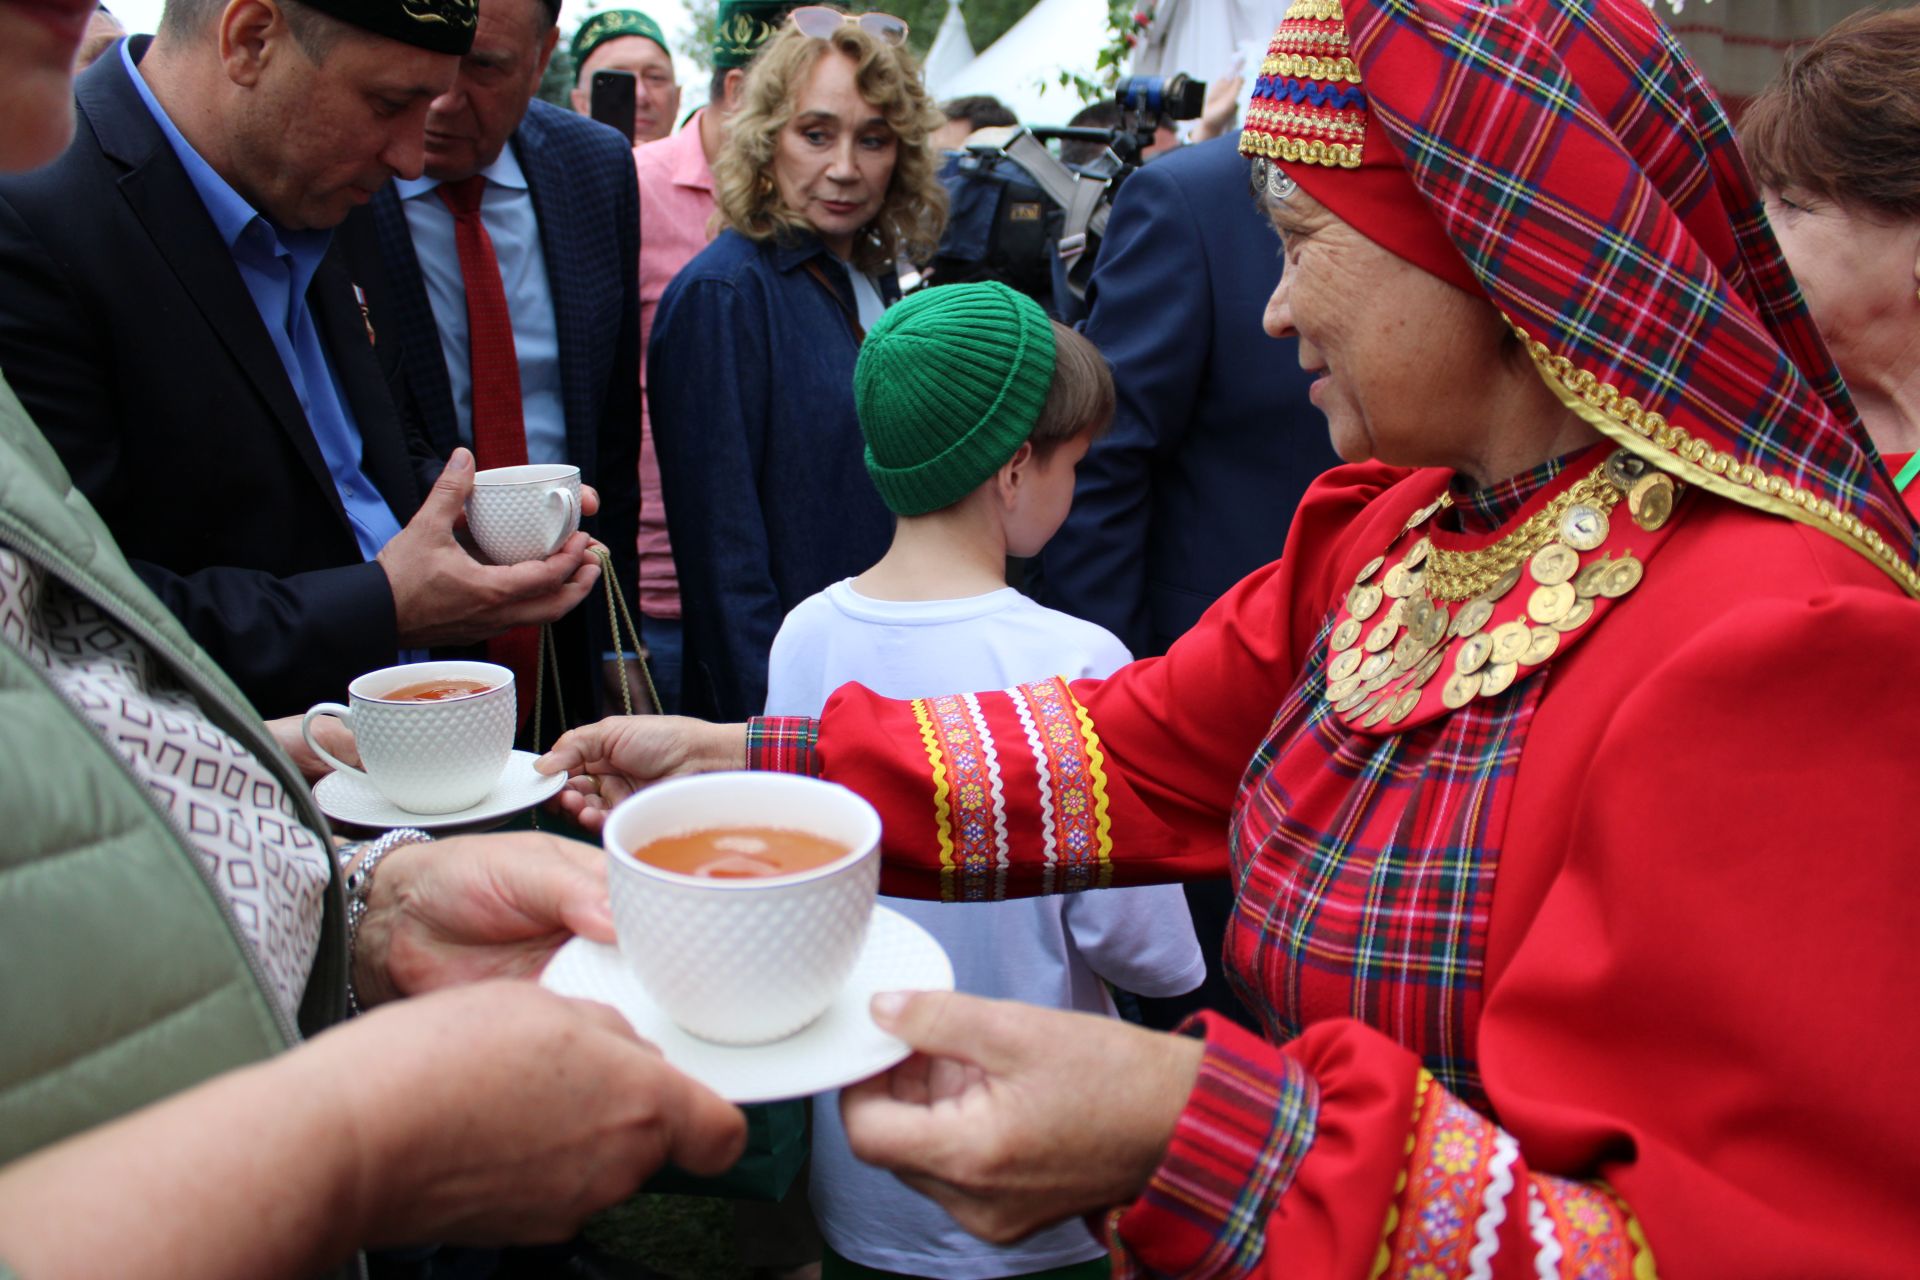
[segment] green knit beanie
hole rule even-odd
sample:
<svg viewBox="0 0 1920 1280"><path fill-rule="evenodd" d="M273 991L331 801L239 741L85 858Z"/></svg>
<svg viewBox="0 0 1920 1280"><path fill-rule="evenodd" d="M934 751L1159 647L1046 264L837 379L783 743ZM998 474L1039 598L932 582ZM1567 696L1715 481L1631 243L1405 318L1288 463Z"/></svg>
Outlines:
<svg viewBox="0 0 1920 1280"><path fill-rule="evenodd" d="M977 283L933 287L917 292L885 312L864 339L854 374L855 405L866 442L865 464L885 504L899 515L919 515L954 504L992 476L1028 439L1044 406L1054 373L1055 343L1050 319L1037 303L1001 283Z"/></svg>

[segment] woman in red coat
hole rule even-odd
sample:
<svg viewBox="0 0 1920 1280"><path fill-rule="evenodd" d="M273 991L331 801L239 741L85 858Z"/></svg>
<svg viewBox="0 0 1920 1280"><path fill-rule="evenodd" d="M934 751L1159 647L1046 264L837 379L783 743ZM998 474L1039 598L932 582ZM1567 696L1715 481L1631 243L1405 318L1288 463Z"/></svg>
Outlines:
<svg viewBox="0 0 1920 1280"><path fill-rule="evenodd" d="M855 1151L900 1173L988 1238L1010 1238L1070 1213L1105 1214L1122 1276L1896 1276L1920 1266L1920 1102L1919 951L1904 883L1918 845L1898 798L1911 794L1917 531L1876 458L1787 274L1717 103L1668 34L1637 0L1296 0L1265 61L1241 144L1287 259L1266 326L1293 334L1344 458L1303 502L1282 561L1248 578L1167 654L1095 680L899 703L845 687L816 722L609 722L566 739L548 763L580 772L567 804L590 820L638 784L666 774L742 764L817 772L871 798L886 821L887 892L971 899L1231 873L1238 892L1225 958L1265 1038L1208 1017L1174 1037L947 995L881 998L875 1016L922 1052L844 1101Z"/></svg>

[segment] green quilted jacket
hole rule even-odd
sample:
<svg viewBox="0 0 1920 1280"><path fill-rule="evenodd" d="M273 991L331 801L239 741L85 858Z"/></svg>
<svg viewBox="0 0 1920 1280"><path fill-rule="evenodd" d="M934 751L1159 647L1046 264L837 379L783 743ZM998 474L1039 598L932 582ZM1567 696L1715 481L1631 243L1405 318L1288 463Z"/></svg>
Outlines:
<svg viewBox="0 0 1920 1280"><path fill-rule="evenodd" d="M266 1058L343 1016L346 956L338 872L330 885L319 951L296 1026L267 991L258 963L182 832L108 746L11 642L0 636L0 1044L0 1164L228 1070ZM108 531L4 381L0 379L0 542L94 603L142 641L210 717L276 772L310 829L328 832L304 782L245 700L132 572Z"/></svg>

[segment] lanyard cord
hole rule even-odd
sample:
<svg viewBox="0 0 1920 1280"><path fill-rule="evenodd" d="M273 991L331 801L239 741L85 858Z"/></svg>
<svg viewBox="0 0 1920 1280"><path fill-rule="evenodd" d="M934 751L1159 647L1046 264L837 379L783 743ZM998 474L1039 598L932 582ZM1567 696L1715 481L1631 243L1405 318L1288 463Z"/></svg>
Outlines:
<svg viewBox="0 0 1920 1280"><path fill-rule="evenodd" d="M1920 452L1916 452L1895 478L1894 484L1897 491L1904 492L1907 487L1920 473Z"/></svg>

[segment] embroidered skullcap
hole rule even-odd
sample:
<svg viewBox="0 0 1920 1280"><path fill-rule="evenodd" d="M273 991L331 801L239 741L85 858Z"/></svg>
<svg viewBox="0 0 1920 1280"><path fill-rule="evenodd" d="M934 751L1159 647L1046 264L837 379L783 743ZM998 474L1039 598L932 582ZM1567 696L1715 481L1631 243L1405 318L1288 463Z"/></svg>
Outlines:
<svg viewBox="0 0 1920 1280"><path fill-rule="evenodd" d="M311 8L372 33L435 52L464 56L471 49L477 21L477 0L303 0Z"/></svg>
<svg viewBox="0 0 1920 1280"><path fill-rule="evenodd" d="M637 10L619 9L599 12L587 18L575 32L569 47L576 83L586 61L598 47L610 40L631 36L651 40L672 58L660 26L651 17Z"/></svg>
<svg viewBox="0 0 1920 1280"><path fill-rule="evenodd" d="M865 464L886 506L900 515L919 515L954 504L988 479L1027 441L1044 407L1055 368L1055 342L1051 322L1039 304L1001 283L987 282L927 288L887 310L864 339L854 373L855 406L866 443Z"/></svg>
<svg viewBox="0 0 1920 1280"><path fill-rule="evenodd" d="M1419 221L1388 217L1390 176L1375 176L1383 160L1396 166L1487 296L1525 342L1536 369L1568 409L1596 430L1672 475L1729 500L1808 525L1866 557L1910 594L1920 597L1920 532L1860 425L1856 411L1777 246L1718 99L1667 28L1640 0L1298 0L1264 69L1241 149L1280 170L1364 234L1447 279L1430 249L1386 237Z"/></svg>
<svg viewBox="0 0 1920 1280"><path fill-rule="evenodd" d="M1370 239L1408 261L1472 294L1482 294L1481 287L1414 185L1386 132L1368 109L1367 95L1351 53L1340 0L1294 0L1275 32L1257 78L1241 136L1240 151L1253 160L1257 183L1282 173Z"/></svg>
<svg viewBox="0 0 1920 1280"><path fill-rule="evenodd" d="M746 66L764 43L780 29L791 10L803 4L807 0L721 0L716 15L712 62L716 71Z"/></svg>

